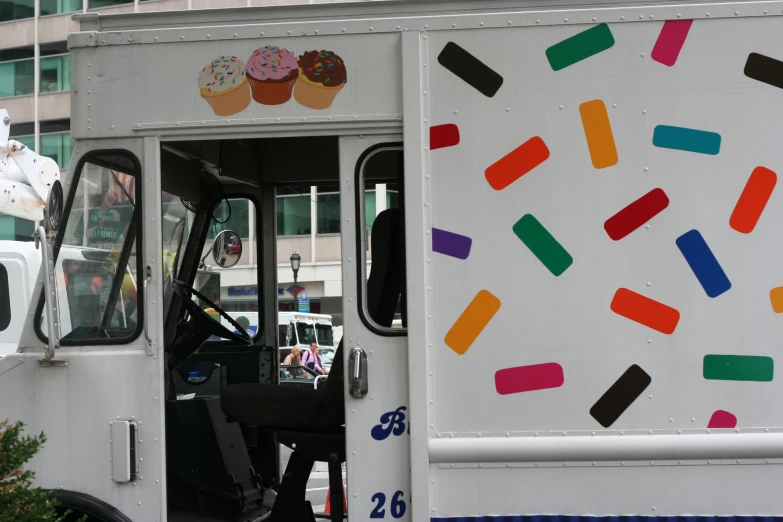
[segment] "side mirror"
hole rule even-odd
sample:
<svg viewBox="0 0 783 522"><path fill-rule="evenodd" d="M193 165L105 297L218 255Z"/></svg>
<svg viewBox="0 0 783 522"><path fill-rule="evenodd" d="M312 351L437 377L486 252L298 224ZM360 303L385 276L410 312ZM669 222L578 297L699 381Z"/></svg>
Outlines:
<svg viewBox="0 0 783 522"><path fill-rule="evenodd" d="M57 232L62 219L63 207L63 193L62 186L59 180L54 180L50 188L47 200L47 206L44 212L44 219L46 231Z"/></svg>
<svg viewBox="0 0 783 522"><path fill-rule="evenodd" d="M242 243L240 238L234 231L228 230L224 230L217 234L213 242L211 250L214 263L222 268L230 268L237 264L242 254Z"/></svg>

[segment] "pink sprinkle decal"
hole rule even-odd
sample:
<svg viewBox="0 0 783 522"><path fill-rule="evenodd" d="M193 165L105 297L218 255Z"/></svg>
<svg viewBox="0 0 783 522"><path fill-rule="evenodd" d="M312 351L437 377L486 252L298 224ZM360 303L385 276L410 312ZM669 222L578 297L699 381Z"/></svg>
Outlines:
<svg viewBox="0 0 783 522"><path fill-rule="evenodd" d="M737 424L737 420L736 416L726 411L722 410L718 410L713 413L708 424L708 428L714 428L718 429L725 428L735 428Z"/></svg>
<svg viewBox="0 0 783 522"><path fill-rule="evenodd" d="M660 63L670 67L674 65L684 44L693 20L670 20L665 22L653 49L651 55L652 59Z"/></svg>
<svg viewBox="0 0 783 522"><path fill-rule="evenodd" d="M498 370L495 375L495 383L497 392L502 395L560 387L564 382L564 374L561 365L557 363L546 363L542 364L516 367Z"/></svg>

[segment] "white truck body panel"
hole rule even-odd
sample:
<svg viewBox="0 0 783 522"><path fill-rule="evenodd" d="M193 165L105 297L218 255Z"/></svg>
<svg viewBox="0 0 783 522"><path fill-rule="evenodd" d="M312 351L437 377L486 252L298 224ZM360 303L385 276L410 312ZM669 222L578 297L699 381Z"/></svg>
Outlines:
<svg viewBox="0 0 783 522"><path fill-rule="evenodd" d="M165 433L163 419L161 292L160 161L160 141L228 137L339 135L341 222L356 220L356 165L368 147L402 141L405 154L407 329L394 336L365 324L355 263L360 234L346 224L342 237L345 349L363 348L369 357L369 396L359 400L345 394L349 514L354 522L380 518L419 521L519 520L521 516L782 516L783 505L777 484L783 462L783 418L774 404L783 391L774 370L781 333L783 248L778 240L783 202L773 180L783 169L783 88L775 75L783 66L783 1L576 4L553 7L533 2L407 2L284 11L276 18L256 9L107 17L81 14L82 32L70 36L74 90L72 132L78 143L73 165L90 149L130 149L142 163L144 175L144 262L151 267L145 302L146 333L127 346L61 347L57 357L70 361L67 368L38 368L43 345L29 315L21 339L25 352L0 358L0 409L51 440L33 463L40 485L81 491L117 507L132 521L166 521ZM327 110L312 110L293 101L276 107L252 103L231 116L217 116L200 96L196 81L199 70L218 56L246 57L267 43L295 50L330 49L345 59L349 81ZM110 481L110 422L138 419L143 478L136 487Z"/></svg>
<svg viewBox="0 0 783 522"><path fill-rule="evenodd" d="M8 327L0 333L0 357L16 352L24 323L24 316L28 307L32 290L32 283L35 279L41 266L41 255L33 242L0 241L0 262L7 272L9 297L11 304L10 311L11 315Z"/></svg>

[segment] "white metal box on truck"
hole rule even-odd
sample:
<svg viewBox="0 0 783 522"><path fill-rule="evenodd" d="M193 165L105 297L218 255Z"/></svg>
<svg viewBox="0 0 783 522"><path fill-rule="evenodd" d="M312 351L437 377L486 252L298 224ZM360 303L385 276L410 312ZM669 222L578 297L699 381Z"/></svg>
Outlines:
<svg viewBox="0 0 783 522"><path fill-rule="evenodd" d="M109 16L79 15L82 30L68 38L72 53L74 165L93 152L124 150L139 160L142 245L144 327L120 349L106 341L60 347L68 369L20 365L0 375L0 398L17 393L17 402L0 404L48 434L53 446L34 463L41 485L77 491L115 507L132 521L167 520L167 472L165 416L163 355L167 355L161 272L160 191L215 189L201 178L203 168L260 203L258 284L276 290L274 185L318 181L340 186L345 440L350 520L503 520L555 516L782 516L783 506L777 485L783 462L783 416L775 404L783 389L775 367L783 326L783 246L778 239L783 208L777 177L783 168L783 1L580 4L457 1L397 2L268 10L247 9ZM369 166L385 150L402 156L404 283L400 326L376 324L368 312L368 276L389 266L367 254L382 241L368 238L364 198ZM244 77L257 50L292 49L300 60L345 66L336 88L307 76L282 87L284 103L271 104L270 82L259 86ZM144 476L132 486L73 460L109 467L110 423L139 421ZM253 343L271 358L276 345L277 295L258 290L264 327ZM24 332L25 358L44 349L31 315ZM334 137L329 156L297 145Z"/></svg>

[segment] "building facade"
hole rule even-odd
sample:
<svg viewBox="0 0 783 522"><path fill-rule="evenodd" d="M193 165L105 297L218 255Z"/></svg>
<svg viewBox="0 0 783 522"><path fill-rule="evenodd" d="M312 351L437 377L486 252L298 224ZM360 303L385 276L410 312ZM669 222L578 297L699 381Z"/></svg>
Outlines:
<svg viewBox="0 0 783 522"><path fill-rule="evenodd" d="M73 147L70 132L70 59L67 43L68 34L80 28L71 15L81 12L120 13L256 6L326 3L345 0L137 0L130 2L126 0L0 0L0 107L8 109L12 121L9 135L43 155L55 159L66 176ZM278 187L277 210L278 297L280 310L304 309L316 313L332 314L337 325L341 324L341 253L339 187ZM237 267L221 272L220 306L232 311L251 310L258 303L253 254L256 241L256 232L253 225L256 210L248 200L233 201L229 221L219 227L234 229L244 241L246 251ZM367 187L365 206L369 227L378 212L396 204L398 194L389 186ZM0 215L0 239L28 241L32 239L34 223ZM293 276L289 260L294 251L302 257L298 278L298 297L303 297L304 302L294 305Z"/></svg>

